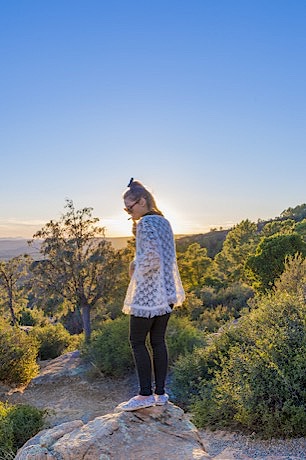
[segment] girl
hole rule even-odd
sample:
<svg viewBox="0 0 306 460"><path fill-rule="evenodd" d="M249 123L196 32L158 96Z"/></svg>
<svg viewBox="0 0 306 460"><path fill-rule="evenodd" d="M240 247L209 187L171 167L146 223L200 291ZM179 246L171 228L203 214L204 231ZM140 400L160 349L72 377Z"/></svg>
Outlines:
<svg viewBox="0 0 306 460"><path fill-rule="evenodd" d="M173 233L170 225L156 205L154 197L141 183L132 178L124 195L125 211L130 214L134 224L134 231L136 235L136 255L134 260L130 265L130 281L123 307L123 312L130 315L130 342L133 352L139 383L139 394L120 406L122 410L129 411L155 405L165 405L168 401L168 396L165 392L165 383L168 365L168 355L165 340L165 335L168 321L173 307L182 303L184 299L184 292L179 274L177 265ZM154 392L153 396L151 358L146 345L146 338L149 333L153 356L153 366L155 381Z"/></svg>

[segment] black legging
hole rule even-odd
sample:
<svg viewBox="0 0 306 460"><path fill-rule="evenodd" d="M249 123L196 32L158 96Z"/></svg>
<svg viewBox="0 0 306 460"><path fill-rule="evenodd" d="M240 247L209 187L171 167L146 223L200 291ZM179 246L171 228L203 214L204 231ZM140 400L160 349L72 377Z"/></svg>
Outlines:
<svg viewBox="0 0 306 460"><path fill-rule="evenodd" d="M167 374L168 364L168 353L165 338L166 327L170 316L170 312L161 316L150 318L137 317L130 315L130 342L133 351L138 377L140 389L139 394L144 396L148 396L152 394L152 371L151 358L148 350L146 346L146 337L150 332L150 342L153 353L153 364L155 380L155 394L162 395L165 391L165 382Z"/></svg>

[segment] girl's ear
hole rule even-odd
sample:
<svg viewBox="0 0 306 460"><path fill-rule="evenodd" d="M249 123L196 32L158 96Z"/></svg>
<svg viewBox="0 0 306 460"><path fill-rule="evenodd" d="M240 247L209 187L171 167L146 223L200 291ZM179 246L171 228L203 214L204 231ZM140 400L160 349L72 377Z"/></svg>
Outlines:
<svg viewBox="0 0 306 460"><path fill-rule="evenodd" d="M141 197L139 201L139 205L142 206L146 206L146 201L144 197Z"/></svg>

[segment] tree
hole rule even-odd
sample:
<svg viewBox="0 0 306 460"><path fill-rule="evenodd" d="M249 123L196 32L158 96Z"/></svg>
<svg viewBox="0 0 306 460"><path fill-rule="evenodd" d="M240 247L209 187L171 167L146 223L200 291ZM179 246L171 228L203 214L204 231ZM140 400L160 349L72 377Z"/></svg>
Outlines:
<svg viewBox="0 0 306 460"><path fill-rule="evenodd" d="M268 237L276 234L277 233L282 234L286 234L293 233L295 229L295 225L296 225L295 221L291 219L288 219L284 220L276 220L269 222L265 224L261 231L261 235L264 236Z"/></svg>
<svg viewBox="0 0 306 460"><path fill-rule="evenodd" d="M306 219L303 219L303 220L296 224L295 230L301 237L306 244Z"/></svg>
<svg viewBox="0 0 306 460"><path fill-rule="evenodd" d="M204 282L205 275L207 276L210 267L213 261L208 257L206 248L201 248L200 243L192 243L187 249L184 253L178 254L178 263L181 277L185 288L190 291L202 286Z"/></svg>
<svg viewBox="0 0 306 460"><path fill-rule="evenodd" d="M245 220L238 224L229 232L223 245L223 247L220 253L216 255L215 259L217 267L218 275L225 278L225 280L231 281L243 281L245 278L245 263L249 256L254 253L258 241L257 228L256 224L248 220Z"/></svg>
<svg viewBox="0 0 306 460"><path fill-rule="evenodd" d="M280 217L284 219L292 219L298 222L306 218L306 204L302 204L300 205L299 205L294 208L290 207L282 212Z"/></svg>
<svg viewBox="0 0 306 460"><path fill-rule="evenodd" d="M280 277L275 280L275 291L279 293L283 293L284 292L290 295L295 295L306 300L306 259L300 254L296 254L293 256L288 256L286 259L284 270Z"/></svg>
<svg viewBox="0 0 306 460"><path fill-rule="evenodd" d="M306 245L298 234L294 233L292 234L276 235L262 238L256 250L255 255L249 257L246 266L249 271L251 277L256 280L255 284L258 289L264 291L271 289L274 285L276 279L281 275L284 270L286 258L289 256L294 256L297 252L305 256L306 254Z"/></svg>
<svg viewBox="0 0 306 460"><path fill-rule="evenodd" d="M21 302L24 297L24 287L23 282L28 274L28 270L31 259L28 255L26 255L15 257L7 261L0 261L0 288L3 298L4 304L9 310L13 326L17 324L16 309L17 305Z"/></svg>
<svg viewBox="0 0 306 460"><path fill-rule="evenodd" d="M66 206L67 212L57 221L52 220L32 237L43 240L40 251L43 256L43 260L36 264L33 270L35 274L35 289L44 289L53 296L58 296L74 308L81 312L83 327L86 341L90 340L91 329L90 320L90 311L100 299L106 301L116 283L118 275L118 254L106 240L104 236L104 228L97 226L98 218L92 216L92 208L86 207L76 211L72 200L66 200Z"/></svg>

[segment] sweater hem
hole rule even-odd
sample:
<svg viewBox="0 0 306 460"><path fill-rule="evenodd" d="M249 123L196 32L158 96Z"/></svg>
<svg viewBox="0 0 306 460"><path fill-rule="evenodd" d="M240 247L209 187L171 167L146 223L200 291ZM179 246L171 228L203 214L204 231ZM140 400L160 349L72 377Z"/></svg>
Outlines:
<svg viewBox="0 0 306 460"><path fill-rule="evenodd" d="M159 308L155 308L154 310L146 308L144 308L138 307L140 308L124 306L122 310L123 313L130 315L137 316L135 317L151 318L157 316L161 316L168 313L171 313L172 309L168 304L165 308L165 306Z"/></svg>

